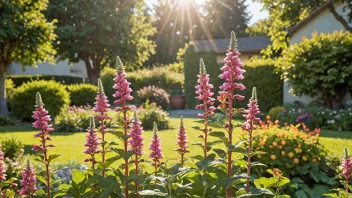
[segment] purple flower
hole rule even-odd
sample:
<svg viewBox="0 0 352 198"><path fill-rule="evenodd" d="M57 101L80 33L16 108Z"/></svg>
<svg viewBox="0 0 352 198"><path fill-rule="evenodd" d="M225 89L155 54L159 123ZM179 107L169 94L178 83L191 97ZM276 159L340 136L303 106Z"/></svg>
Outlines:
<svg viewBox="0 0 352 198"><path fill-rule="evenodd" d="M110 110L109 106L110 107L109 101L107 99L106 95L105 95L102 83L100 79L98 79L98 90L97 95L95 99L96 99L95 105L96 106L92 109L96 112L100 114L95 117L98 121L100 121L107 119L111 119L110 118L106 113Z"/></svg>
<svg viewBox="0 0 352 198"><path fill-rule="evenodd" d="M160 139L158 133L158 129L156 124L154 121L153 126L153 134L151 138L151 142L149 148L150 151L151 149L151 154L150 152L149 157L155 162L155 166L158 166L160 163L160 159L164 158L163 154L162 153L161 144Z"/></svg>
<svg viewBox="0 0 352 198"><path fill-rule="evenodd" d="M55 147L55 145L51 144L47 145L46 142L48 140L53 140L52 138L48 136L48 132L49 134L53 130L52 125L47 124L51 121L50 115L49 117L48 112L44 107L44 102L43 104L42 100L41 96L39 92L37 92L36 97L36 101L35 110L32 117L36 120L33 124L33 127L36 128L41 129L41 131L34 135L34 138L40 137L42 139L41 141L42 145L34 145L32 150L36 151L40 150L46 152L47 148L50 147Z"/></svg>
<svg viewBox="0 0 352 198"><path fill-rule="evenodd" d="M134 110L134 116L133 120L129 125L131 129L130 136L130 138L128 142L130 146L130 150L134 152L137 156L141 156L143 153L144 139L142 135L144 131L143 132L143 127L141 126L141 122L139 121L137 117L136 110Z"/></svg>
<svg viewBox="0 0 352 198"><path fill-rule="evenodd" d="M282 112L285 113L288 111L285 109L284 108Z"/></svg>
<svg viewBox="0 0 352 198"><path fill-rule="evenodd" d="M213 102L215 99L211 97L215 94L209 90L213 89L213 85L209 83L209 74L206 73L205 65L204 64L203 59L200 59L200 72L198 76L198 84L199 85L195 86L196 90L195 94L199 95L195 98L203 103L201 103L194 108L199 109L204 109L204 113L203 114L199 114L199 117L201 117L205 119L209 116L213 116L214 115L215 107L211 106L215 103Z"/></svg>
<svg viewBox="0 0 352 198"><path fill-rule="evenodd" d="M302 110L300 109L298 109L298 114L301 114L302 112Z"/></svg>
<svg viewBox="0 0 352 198"><path fill-rule="evenodd" d="M345 177L347 179L351 178L352 176L352 157L349 156L347 148L345 148L345 157L343 158L341 166L342 170L342 171L341 175Z"/></svg>
<svg viewBox="0 0 352 198"><path fill-rule="evenodd" d="M249 131L255 128L254 123L255 122L259 122L260 120L261 119L255 116L259 114L260 114L257 98L256 88L254 87L252 92L252 96L250 100L249 99L248 109L244 111L245 115L242 116L246 119L246 120L245 124L241 127L245 130ZM249 127L253 126L252 127L252 128Z"/></svg>
<svg viewBox="0 0 352 198"><path fill-rule="evenodd" d="M4 154L1 149L0 147L0 181L5 181L6 179L6 173L5 175L6 171L6 168L4 160Z"/></svg>
<svg viewBox="0 0 352 198"><path fill-rule="evenodd" d="M223 73L219 75L219 79L220 78L226 81L220 86L221 91L219 93L219 101L223 103L222 107L224 107L230 103L230 101L237 100L243 100L244 96L237 94L233 95L233 91L236 89L244 90L245 88L244 84L239 83L235 83L236 81L244 79L243 74L246 71L240 68L244 65L243 64L239 58L240 53L237 49L237 41L234 32L231 32L231 40L230 45L228 51L224 60L225 64L221 69ZM225 101L228 100L228 102Z"/></svg>
<svg viewBox="0 0 352 198"><path fill-rule="evenodd" d="M116 60L117 64L117 71L115 79L114 77L115 85L112 87L117 90L113 96L118 99L113 103L116 105L122 105L122 107L118 107L114 110L119 111L126 111L132 108L128 106L126 106L126 101L130 101L133 100L133 96L131 95L132 91L132 90L129 86L130 84L131 83L126 80L127 75L124 70L122 63L119 57L118 56Z"/></svg>
<svg viewBox="0 0 352 198"><path fill-rule="evenodd" d="M177 151L182 154L183 154L187 152L189 152L188 145L188 139L187 135L183 122L183 118L181 115L181 120L178 133L177 136L177 141L178 139L177 143L178 147Z"/></svg>
<svg viewBox="0 0 352 198"><path fill-rule="evenodd" d="M91 156L89 157L91 158L86 159L85 162L91 162L92 164L92 168L94 168L95 160L95 159L94 155L99 152L100 152L98 147L99 145L99 139L96 133L94 127L95 129L94 117L91 117L90 120L90 126L87 131L86 139L86 143L84 145L86 148L87 149L82 152Z"/></svg>
<svg viewBox="0 0 352 198"><path fill-rule="evenodd" d="M26 195L30 197L35 193L37 189L36 186L36 179L34 167L33 169L30 165L30 163L28 159L26 168L22 171L22 178L21 183L20 181L22 188L17 192L21 195Z"/></svg>

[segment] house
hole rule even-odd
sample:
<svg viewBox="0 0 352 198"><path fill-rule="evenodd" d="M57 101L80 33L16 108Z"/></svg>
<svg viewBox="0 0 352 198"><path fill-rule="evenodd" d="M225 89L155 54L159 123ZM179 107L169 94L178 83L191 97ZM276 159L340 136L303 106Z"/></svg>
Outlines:
<svg viewBox="0 0 352 198"><path fill-rule="evenodd" d="M9 75L55 75L72 76L84 78L87 78L87 72L86 67L83 61L78 62L71 66L67 60L63 61L59 61L54 65L50 64L46 62L37 64L37 67L25 67L23 71L22 67L23 68L20 64L16 63L11 64L11 65L7 73Z"/></svg>
<svg viewBox="0 0 352 198"><path fill-rule="evenodd" d="M347 15L350 10L343 11L345 4L338 0L328 0L325 4L318 8L314 11L305 19L292 28L289 33L290 37L290 41L289 44L292 45L298 43L302 40L302 37L306 37L310 38L313 32L315 31L319 34L324 33L333 33L334 31L347 30L345 26L348 25L352 28L352 23L348 21ZM304 103L308 103L315 100L317 98L312 98L307 96L297 97L289 93L289 92L292 87L286 82L284 85L284 103L288 103L296 101L299 101ZM344 22L337 20L336 17L343 17L340 19L344 19ZM350 100L351 96L347 96L344 101ZM330 10L333 8L330 6L333 6L334 10Z"/></svg>
<svg viewBox="0 0 352 198"><path fill-rule="evenodd" d="M242 62L246 62L247 61L253 56L261 56L260 53L261 50L267 48L267 46L271 44L270 37L264 36L259 36L257 37L247 37L237 38L238 48L238 49L241 54L240 58ZM230 39L216 39L212 40L197 40L190 43L194 46L196 52L210 51L214 51L216 55L218 63L222 63L226 53L227 52L230 41Z"/></svg>

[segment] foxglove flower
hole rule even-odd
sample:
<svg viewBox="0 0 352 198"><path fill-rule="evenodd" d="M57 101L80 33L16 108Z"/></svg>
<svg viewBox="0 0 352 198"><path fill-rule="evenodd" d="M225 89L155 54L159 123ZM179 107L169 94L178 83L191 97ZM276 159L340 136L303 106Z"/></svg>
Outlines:
<svg viewBox="0 0 352 198"><path fill-rule="evenodd" d="M342 169L342 173L340 174L346 178L352 178L352 157L350 157L348 153L347 148L345 148L345 156L342 161L341 167Z"/></svg>
<svg viewBox="0 0 352 198"><path fill-rule="evenodd" d="M177 143L178 147L177 151L182 154L189 152L188 145L188 139L185 127L183 122L183 118L181 115L181 119L179 128L177 136Z"/></svg>
<svg viewBox="0 0 352 198"><path fill-rule="evenodd" d="M209 83L209 74L206 73L206 69L204 64L203 59L200 59L200 72L198 75L198 84L199 85L195 86L196 90L195 94L199 95L195 98L200 101L202 102L194 108L199 109L204 109L204 113L203 114L199 114L199 117L206 119L208 116L212 116L214 115L215 107L211 106L215 103L213 102L215 99L211 97L215 94L209 90L213 89L213 85Z"/></svg>
<svg viewBox="0 0 352 198"><path fill-rule="evenodd" d="M237 94L233 95L233 91L236 89L240 89L241 91L245 89L244 85L240 83L236 83L234 82L240 80L244 79L243 74L246 71L240 68L244 65L243 64L239 58L240 53L237 49L237 41L234 32L231 32L231 40L230 45L228 51L224 60L225 64L221 69L223 73L218 76L222 79L226 81L220 87L221 91L219 92L221 100L225 102L223 105L227 105L231 102L228 101L239 100L243 100L244 96ZM227 98L228 102L226 102Z"/></svg>
<svg viewBox="0 0 352 198"><path fill-rule="evenodd" d="M4 154L0 149L0 181L5 181L6 179L6 174L5 174L6 172L6 168L4 160Z"/></svg>
<svg viewBox="0 0 352 198"><path fill-rule="evenodd" d="M151 154L150 152L149 156L154 162L155 170L160 164L160 159L164 158L163 154L162 153L161 144L160 139L158 133L158 129L156 124L154 121L153 126L153 134L151 138L151 142L149 148L150 151L151 149Z"/></svg>
<svg viewBox="0 0 352 198"><path fill-rule="evenodd" d="M21 183L20 181L22 188L17 192L21 195L26 195L30 197L35 193L37 189L36 186L36 179L34 167L33 169L30 165L30 163L28 159L26 168L22 171L22 178Z"/></svg>
<svg viewBox="0 0 352 198"><path fill-rule="evenodd" d="M91 117L90 120L90 126L87 131L86 139L86 143L84 145L86 148L83 153L90 155L90 158L86 159L85 162L91 162L92 164L92 168L94 168L95 160L95 159L94 155L99 152L100 152L98 147L99 145L99 139L95 131L95 128L94 117Z"/></svg>
<svg viewBox="0 0 352 198"><path fill-rule="evenodd" d="M256 89L254 86L252 93L252 96L250 100L249 99L248 109L244 111L245 115L242 116L246 119L246 121L242 127L243 129L248 131L254 129L255 127L254 122L255 122L259 123L260 119L261 118L256 117L256 115L260 114L257 98ZM251 127L253 128L250 128Z"/></svg>
<svg viewBox="0 0 352 198"><path fill-rule="evenodd" d="M117 71L116 76L114 79L115 85L112 87L117 90L113 96L118 99L113 103L116 105L122 105L122 107L118 107L114 110L119 111L126 111L132 108L128 106L126 106L126 102L129 101L133 100L133 96L131 95L132 91L132 90L129 86L131 83L127 81L126 76L127 78L127 74L126 74L121 61L119 57L117 57L116 62L117 66L116 64Z"/></svg>
<svg viewBox="0 0 352 198"><path fill-rule="evenodd" d="M46 141L50 140L54 140L52 138L48 136L48 132L49 133L53 131L52 125L48 125L51 120L50 115L48 115L48 111L44 108L44 104L41 97L39 91L36 95L36 103L35 110L32 117L33 119L34 117L35 121L33 124L33 128L41 129L41 131L34 135L34 138L40 137L42 139L41 141L42 145L34 145L32 150L37 151L39 150L47 152L46 151L48 147L55 147L55 145L51 144L46 144Z"/></svg>
<svg viewBox="0 0 352 198"><path fill-rule="evenodd" d="M110 105L108 100L105 94L102 83L100 79L98 79L98 90L97 95L95 99L96 99L95 106L93 109L98 114L95 118L99 121L105 120L106 119L110 119L110 118L107 114L107 113L110 109Z"/></svg>
<svg viewBox="0 0 352 198"><path fill-rule="evenodd" d="M137 156L141 156L143 153L144 139L142 135L143 135L143 127L141 126L141 122L139 121L137 117L136 110L134 110L134 116L133 120L129 125L131 129L130 136L129 144L130 146L130 150L134 152Z"/></svg>

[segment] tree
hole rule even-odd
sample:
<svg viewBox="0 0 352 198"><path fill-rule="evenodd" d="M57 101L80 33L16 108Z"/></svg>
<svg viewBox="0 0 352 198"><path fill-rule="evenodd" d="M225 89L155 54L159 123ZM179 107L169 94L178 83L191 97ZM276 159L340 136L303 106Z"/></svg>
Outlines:
<svg viewBox="0 0 352 198"><path fill-rule="evenodd" d="M157 4L154 7L154 26L157 30L158 34L157 34L152 38L156 43L157 47L156 50L156 54L148 61L149 65L156 64L154 63L166 64L171 63L176 61L177 53L179 49L184 47L186 43L190 41L207 38L206 35L206 28L203 22L203 15L199 11L198 7L195 2L195 0L188 0L184 1L174 0L158 0Z"/></svg>
<svg viewBox="0 0 352 198"><path fill-rule="evenodd" d="M114 64L117 54L124 62L127 70L139 67L143 64L154 51L155 43L148 38L156 32L152 26L150 17L147 13L143 0L106 0L102 1L90 0L83 1L61 0L51 0L48 8L47 17L50 19L58 19L58 27L56 32L58 35L58 40L56 44L58 58L62 60L68 59L72 63L82 60L85 62L90 83L95 84L100 76L100 71L105 67Z"/></svg>
<svg viewBox="0 0 352 198"><path fill-rule="evenodd" d="M268 35L270 26L272 23L272 21L268 19L264 19L257 21L257 22L250 26L246 29L246 33L250 35L248 36L264 36Z"/></svg>
<svg viewBox="0 0 352 198"><path fill-rule="evenodd" d="M231 31L235 31L236 36L240 37L247 36L247 33L245 32L248 23L251 17L249 15L247 11L247 7L244 0L208 0L205 5L204 9L207 14L206 17L207 26L209 29L213 39L218 39L229 38Z"/></svg>
<svg viewBox="0 0 352 198"><path fill-rule="evenodd" d="M34 1L30 0L14 0L10 1L0 1L0 114L7 115L8 111L6 99L5 85L6 73L11 64L15 61L24 66L28 65L32 66L36 66L37 62L42 62L46 60L53 61L53 56L55 53L51 43L57 37L54 33L55 26L54 22L48 22L43 13L47 6L49 0L38 0Z"/></svg>
<svg viewBox="0 0 352 198"><path fill-rule="evenodd" d="M282 73L282 77L290 84L292 85L292 93L298 96L306 95L312 97L318 96L328 107L333 108L340 107L346 94L350 91L351 93L352 79L352 33L345 31L335 32L332 34L322 34L318 35L317 32L313 33L311 39L305 38L299 43L291 46L282 52L282 56L277 62L278 70Z"/></svg>
<svg viewBox="0 0 352 198"><path fill-rule="evenodd" d="M288 36L288 32L290 28L297 24L308 16L313 11L328 1L326 0L294 0L296 1L288 0L253 0L255 1L263 3L265 9L269 11L270 15L268 20L271 21L271 25L270 25L268 30L268 34L271 38L272 44L267 49L263 50L264 57L270 57L279 55L283 49L287 48L289 40Z"/></svg>

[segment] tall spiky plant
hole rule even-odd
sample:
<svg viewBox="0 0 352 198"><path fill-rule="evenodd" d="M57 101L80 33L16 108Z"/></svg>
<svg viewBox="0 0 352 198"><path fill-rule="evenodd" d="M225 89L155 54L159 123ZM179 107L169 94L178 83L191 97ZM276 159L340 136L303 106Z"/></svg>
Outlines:
<svg viewBox="0 0 352 198"><path fill-rule="evenodd" d="M91 166L93 170L96 162L95 155L96 154L100 152L99 148L99 144L98 137L95 130L95 123L94 118L92 115L90 118L90 125L88 129L87 128L86 142L84 145L86 148L86 150L84 150L84 153L90 155L90 158L85 159L85 162L91 162L92 166Z"/></svg>
<svg viewBox="0 0 352 198"><path fill-rule="evenodd" d="M344 177L345 177L345 180L346 184L345 185L346 197L348 197L349 185L350 180L352 177L352 157L350 156L347 148L345 148L344 153L345 151L345 155L342 161L341 167L342 171L341 175Z"/></svg>
<svg viewBox="0 0 352 198"><path fill-rule="evenodd" d="M115 84L113 88L117 90L113 96L117 99L113 103L119 107L115 107L115 111L124 113L123 114L123 134L124 154L126 155L128 151L128 133L127 129L129 122L128 124L127 112L132 109L133 109L133 107L128 105L127 102L133 100L133 96L131 95L132 91L133 90L129 87L130 83L126 80L127 75L125 71L122 63L119 57L117 57L116 60L116 67L117 71L116 73L116 77L114 78ZM125 175L128 179L129 172L128 167L128 158L125 158L124 168L125 170ZM125 194L126 198L128 198L128 184L126 184L125 189Z"/></svg>
<svg viewBox="0 0 352 198"><path fill-rule="evenodd" d="M184 155L189 152L190 152L188 146L188 139L186 131L183 120L183 118L181 115L179 129L177 136L177 140L178 149L176 150L181 156L181 167L185 166L184 165L184 160L185 162Z"/></svg>
<svg viewBox="0 0 352 198"><path fill-rule="evenodd" d="M216 108L213 106L214 102L215 99L211 97L215 94L209 90L213 89L213 85L209 83L209 74L206 73L205 63L204 65L203 59L200 59L200 70L199 68L200 73L198 75L198 84L199 85L195 86L196 90L195 92L198 96L197 95L196 99L202 102L194 108L198 109L202 109L203 113L199 114L198 116L204 119L204 127L203 131L204 135L200 136L203 140L204 142L202 148L203 148L204 158L206 158L208 149L207 148L208 134L212 131L210 130L212 129L208 128L209 117L214 115L215 113L214 112Z"/></svg>
<svg viewBox="0 0 352 198"><path fill-rule="evenodd" d="M237 49L237 40L234 32L231 32L231 38L229 47L228 51L224 60L225 64L221 69L223 73L219 77L225 81L220 87L221 91L219 91L218 99L221 104L219 108L226 110L227 121L224 126L224 127L228 134L228 140L230 144L232 144L233 132L232 117L234 113L233 102L235 100L243 100L245 96L233 93L237 89L244 90L245 86L240 83L235 83L239 80L241 80L244 78L242 74L246 71L241 69L242 65L243 65L239 58L240 53ZM232 175L232 153L229 148L227 152L228 156L227 169L227 173L229 177ZM226 192L226 197L232 197L231 187L229 187Z"/></svg>
<svg viewBox="0 0 352 198"><path fill-rule="evenodd" d="M255 116L259 114L260 114L258 103L257 96L256 88L254 87L252 91L252 96L249 100L248 108L243 116L246 120L246 122L242 125L242 129L247 131L249 136L248 140L249 142L247 150L248 157L247 168L247 175L250 176L251 170L251 151L253 138L252 135L254 129L256 128L255 123L260 121L261 120ZM249 193L250 189L250 183L249 178L247 178L246 185L246 192Z"/></svg>
<svg viewBox="0 0 352 198"><path fill-rule="evenodd" d="M160 165L160 159L164 158L161 147L161 143L160 138L158 134L158 130L157 125L154 121L153 126L153 134L151 138L151 142L149 148L150 151L151 149L151 153L149 155L150 158L152 159L154 168L155 170L155 177L157 174L158 168Z"/></svg>

